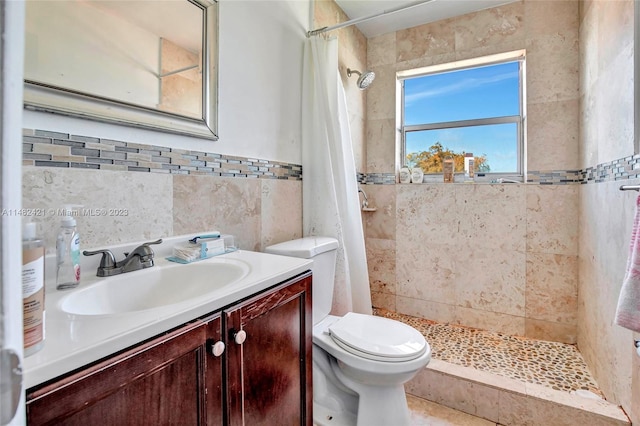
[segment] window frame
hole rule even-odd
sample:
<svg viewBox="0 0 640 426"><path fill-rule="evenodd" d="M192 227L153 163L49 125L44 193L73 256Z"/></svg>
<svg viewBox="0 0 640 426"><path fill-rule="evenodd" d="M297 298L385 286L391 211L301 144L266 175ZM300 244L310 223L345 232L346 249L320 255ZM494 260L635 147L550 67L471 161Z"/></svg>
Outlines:
<svg viewBox="0 0 640 426"><path fill-rule="evenodd" d="M526 174L525 148L526 144L526 112L525 73L526 65L524 49L500 54L486 56L463 61L459 61L399 72L397 74L397 78L400 82L401 94L400 99L401 103L400 107L401 121L400 125L401 137L401 147L400 151L402 163L398 167L403 167L407 157L406 143L407 133L419 131L447 129L488 125L515 123L517 127L517 172L486 172L476 176L476 181L489 181L493 178L508 178L523 181ZM449 72L501 64L518 61L519 81L518 95L520 115L516 115L442 122L426 124L405 125L405 80ZM433 177L441 177L443 173L425 173L425 181L431 181Z"/></svg>

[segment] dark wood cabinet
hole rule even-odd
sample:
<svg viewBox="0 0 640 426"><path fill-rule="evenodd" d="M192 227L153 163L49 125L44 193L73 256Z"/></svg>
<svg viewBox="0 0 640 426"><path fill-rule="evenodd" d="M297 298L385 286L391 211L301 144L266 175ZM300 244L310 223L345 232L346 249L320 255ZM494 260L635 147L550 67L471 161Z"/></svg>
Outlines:
<svg viewBox="0 0 640 426"><path fill-rule="evenodd" d="M27 416L29 424L38 425L61 424L69 425L164 424L206 424L205 417L209 413L213 418L216 412L222 417L221 385L222 369L222 358L206 356L208 332L221 329L221 318L220 314L205 321L198 320L47 385L27 393ZM206 387L211 386L211 394Z"/></svg>
<svg viewBox="0 0 640 426"><path fill-rule="evenodd" d="M29 425L251 425L312 425L311 304L311 275L307 273L208 316L197 320L50 383L27 390L27 420Z"/></svg>
<svg viewBox="0 0 640 426"><path fill-rule="evenodd" d="M311 281L310 277L248 300L223 312L229 344L227 351L228 368L227 372L229 425L312 425L312 394L310 384L312 380L312 353ZM243 330L245 339L242 344L235 343L237 330Z"/></svg>

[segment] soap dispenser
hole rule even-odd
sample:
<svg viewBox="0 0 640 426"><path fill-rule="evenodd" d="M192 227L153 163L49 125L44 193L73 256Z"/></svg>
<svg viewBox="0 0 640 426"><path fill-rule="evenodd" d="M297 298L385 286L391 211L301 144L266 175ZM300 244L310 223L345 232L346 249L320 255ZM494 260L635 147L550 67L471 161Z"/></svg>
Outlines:
<svg viewBox="0 0 640 426"><path fill-rule="evenodd" d="M43 239L36 236L36 224L31 222L24 225L22 240L22 286L23 308L23 330L24 352L25 358L40 350L44 346L45 334L45 303L44 268L45 251Z"/></svg>
<svg viewBox="0 0 640 426"><path fill-rule="evenodd" d="M78 286L80 282L80 237L76 228L76 220L74 216L73 208L78 206L66 205L64 208L64 215L60 225L60 229L57 236L56 245L57 263L56 286L58 290L74 288Z"/></svg>

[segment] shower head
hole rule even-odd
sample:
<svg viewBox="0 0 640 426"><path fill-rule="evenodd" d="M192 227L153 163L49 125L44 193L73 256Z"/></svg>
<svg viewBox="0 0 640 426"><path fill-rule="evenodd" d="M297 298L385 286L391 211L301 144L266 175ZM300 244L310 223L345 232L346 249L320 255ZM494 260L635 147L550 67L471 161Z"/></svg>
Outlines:
<svg viewBox="0 0 640 426"><path fill-rule="evenodd" d="M357 85L360 90L365 90L371 85L375 78L375 73L372 71L366 71L362 73L356 70L352 70L348 68L347 71L347 76L350 77L354 73L358 75L359 77L357 81Z"/></svg>

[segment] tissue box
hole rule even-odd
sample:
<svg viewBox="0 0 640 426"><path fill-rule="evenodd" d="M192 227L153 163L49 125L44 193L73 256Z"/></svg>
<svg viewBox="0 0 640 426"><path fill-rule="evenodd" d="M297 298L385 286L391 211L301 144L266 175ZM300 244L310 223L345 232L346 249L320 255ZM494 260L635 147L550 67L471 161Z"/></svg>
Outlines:
<svg viewBox="0 0 640 426"><path fill-rule="evenodd" d="M179 244L174 247L173 256L167 259L183 263L188 263L199 260L208 258L217 255L225 253L225 241L222 237L217 239L201 240L195 243L189 242Z"/></svg>

